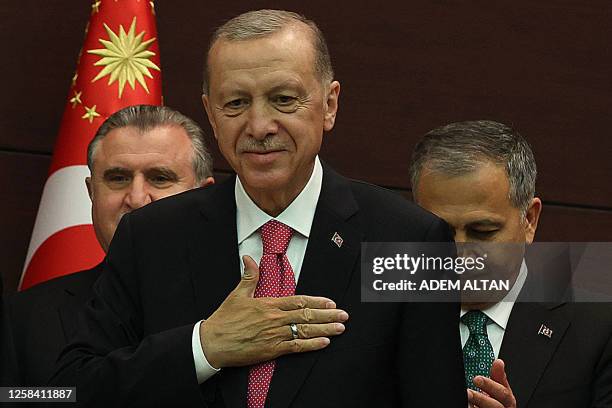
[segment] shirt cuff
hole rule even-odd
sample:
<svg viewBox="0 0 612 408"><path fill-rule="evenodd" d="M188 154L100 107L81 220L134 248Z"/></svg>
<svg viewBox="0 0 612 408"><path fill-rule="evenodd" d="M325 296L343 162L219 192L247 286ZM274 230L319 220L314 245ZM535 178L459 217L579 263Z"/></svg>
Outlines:
<svg viewBox="0 0 612 408"><path fill-rule="evenodd" d="M198 384L201 384L207 380L215 374L221 370L216 368L215 368L210 365L206 358L202 347L199 333L200 331L200 325L202 322L201 320L194 325L192 336L192 348L195 366L196 375Z"/></svg>

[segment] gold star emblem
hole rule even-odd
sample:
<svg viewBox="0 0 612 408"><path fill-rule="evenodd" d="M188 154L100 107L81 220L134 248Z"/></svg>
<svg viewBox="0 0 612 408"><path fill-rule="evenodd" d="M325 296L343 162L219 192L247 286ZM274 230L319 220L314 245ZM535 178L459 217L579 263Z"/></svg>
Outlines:
<svg viewBox="0 0 612 408"><path fill-rule="evenodd" d="M155 8L154 1L149 1L149 2L151 9L152 14L155 15Z"/></svg>
<svg viewBox="0 0 612 408"><path fill-rule="evenodd" d="M149 69L154 69L160 72L160 68L149 59L156 54L148 50L149 46L155 41L155 37L143 42L145 31L135 34L136 26L136 18L135 16L127 33L122 25L119 26L119 34L114 33L105 23L104 25L110 40L98 39L105 48L101 49L88 50L87 52L93 54L103 57L94 64L96 66L105 66L92 81L92 83L103 77L110 75L108 85L110 85L119 79L119 97L120 99L127 81L133 90L135 89L135 83L138 82L148 94L149 92L144 76L153 79Z"/></svg>
<svg viewBox="0 0 612 408"><path fill-rule="evenodd" d="M75 86L78 76L78 74L76 71L72 78L71 83L73 87Z"/></svg>
<svg viewBox="0 0 612 408"><path fill-rule="evenodd" d="M92 14L98 13L101 2L100 0L96 1L91 5L92 10Z"/></svg>
<svg viewBox="0 0 612 408"><path fill-rule="evenodd" d="M81 98L82 92L76 92L76 90L74 95L70 100L71 104L72 102L72 107L75 108L77 104L82 104Z"/></svg>
<svg viewBox="0 0 612 408"><path fill-rule="evenodd" d="M86 112L82 117L82 119L88 119L90 123L92 123L95 117L99 117L101 116L100 114L96 112L96 105L93 105L93 107L89 108L86 106L84 107L86 111Z"/></svg>

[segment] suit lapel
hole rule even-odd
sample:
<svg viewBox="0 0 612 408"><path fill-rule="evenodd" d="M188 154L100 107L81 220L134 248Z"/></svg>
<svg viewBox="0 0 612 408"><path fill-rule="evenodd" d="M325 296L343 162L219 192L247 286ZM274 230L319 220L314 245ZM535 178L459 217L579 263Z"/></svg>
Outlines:
<svg viewBox="0 0 612 408"><path fill-rule="evenodd" d="M235 177L231 177L208 194L207 194L199 205L201 216L193 225L192 237L189 241L188 262L192 277L197 312L200 318L206 319L216 310L227 296L236 286L240 280L240 270L236 226L236 210L234 192ZM229 407L244 408L246 404L247 383L248 367L241 368L225 368L215 377L219 384L225 405Z"/></svg>
<svg viewBox="0 0 612 408"><path fill-rule="evenodd" d="M500 351L500 358L505 360L510 384L520 406L526 408L548 364L569 327L570 321L564 314L564 305L571 297L571 292L566 291L570 274L569 249L563 244L549 248L549 252L542 253L541 249L527 246L526 260L529 270L525 284L511 313ZM539 330L546 328L552 330L549 337ZM548 303L536 302L548 298Z"/></svg>
<svg viewBox="0 0 612 408"><path fill-rule="evenodd" d="M323 183L297 287L296 294L301 294L327 297L340 304L348 287L355 265L358 260L362 238L362 233L348 223L348 219L357 212L358 208L348 184L338 175L324 165ZM277 359L275 371L271 383L266 406L271 407L288 407L308 375L319 354L315 352L289 355ZM336 235L342 238L341 245L332 239Z"/></svg>
<svg viewBox="0 0 612 408"><path fill-rule="evenodd" d="M191 272L194 289L197 311L202 318L206 318L215 311L229 293L233 290L240 280L240 270L238 260L238 256L236 225L236 210L233 189L235 177L233 177L217 187L203 198L199 206L201 217L195 220L191 232L192 236L188 241L188 265Z"/></svg>
<svg viewBox="0 0 612 408"><path fill-rule="evenodd" d="M507 373L511 387L520 407L526 407L548 363L551 359L569 326L569 321L561 312L562 305L550 305L546 306L541 304L522 302L514 305L503 340L499 356L506 362ZM549 337L540 332L542 325L551 330L553 334Z"/></svg>

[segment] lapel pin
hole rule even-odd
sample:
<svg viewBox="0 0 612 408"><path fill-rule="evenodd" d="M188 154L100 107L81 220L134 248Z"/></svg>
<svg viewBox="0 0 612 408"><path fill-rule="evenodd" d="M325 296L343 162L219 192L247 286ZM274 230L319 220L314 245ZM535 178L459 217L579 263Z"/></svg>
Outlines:
<svg viewBox="0 0 612 408"><path fill-rule="evenodd" d="M335 232L331 240L340 248L341 247L343 243L343 238L337 233L339 232Z"/></svg>
<svg viewBox="0 0 612 408"><path fill-rule="evenodd" d="M546 325L542 324L539 329L538 332L539 335L541 335L545 336L549 338L552 338L553 330L547 327Z"/></svg>

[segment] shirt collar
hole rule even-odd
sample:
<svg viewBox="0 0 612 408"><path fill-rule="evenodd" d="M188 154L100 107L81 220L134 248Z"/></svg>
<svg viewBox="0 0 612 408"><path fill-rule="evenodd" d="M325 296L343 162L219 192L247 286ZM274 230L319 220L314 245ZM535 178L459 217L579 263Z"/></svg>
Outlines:
<svg viewBox="0 0 612 408"><path fill-rule="evenodd" d="M310 232L322 184L323 173L321 164L317 155L315 161L314 168L309 180L301 192L285 210L275 218L266 213L257 206L248 195L244 189L239 177L236 177L235 188L235 198L237 210L237 232L238 244L240 244L267 222L274 219L287 225L307 238L309 237Z"/></svg>
<svg viewBox="0 0 612 408"><path fill-rule="evenodd" d="M487 308L482 310L493 322L505 330L512 310L515 302L525 282L527 275L527 267L524 259L523 259L518 276L512 288L501 301ZM470 310L464 309L462 307L460 316L462 316Z"/></svg>

